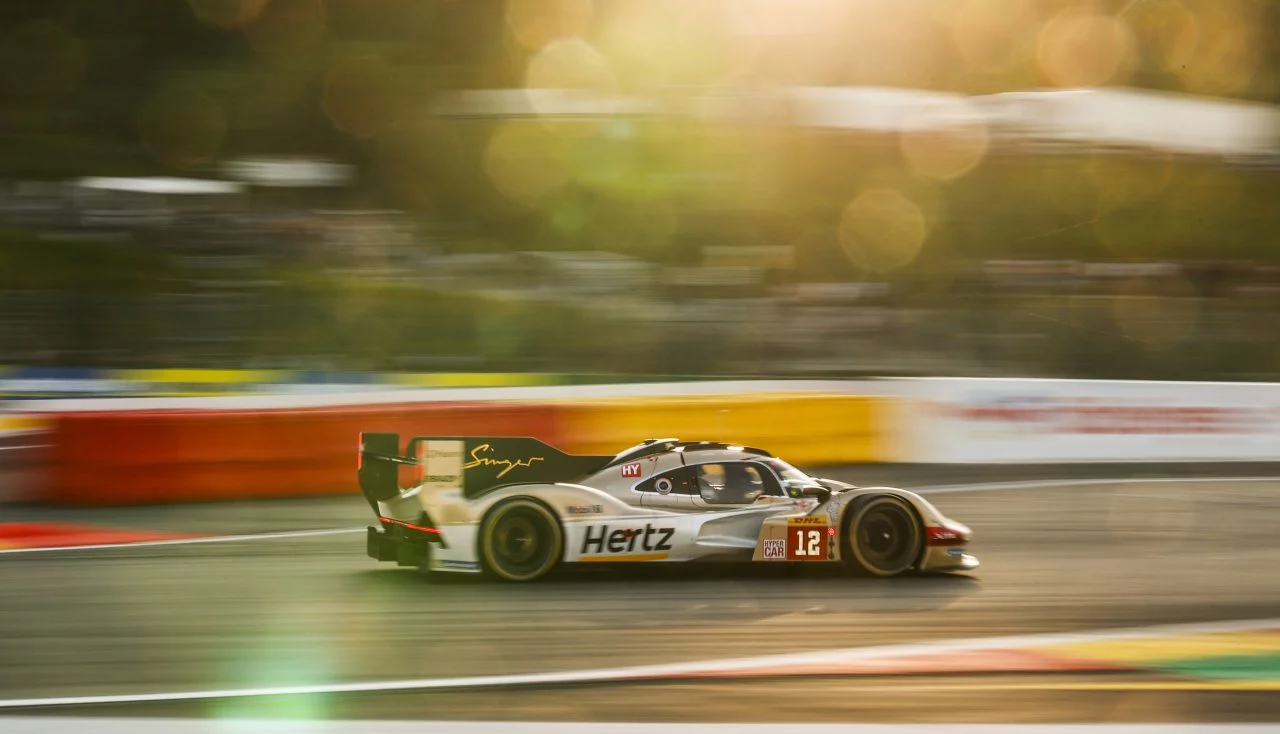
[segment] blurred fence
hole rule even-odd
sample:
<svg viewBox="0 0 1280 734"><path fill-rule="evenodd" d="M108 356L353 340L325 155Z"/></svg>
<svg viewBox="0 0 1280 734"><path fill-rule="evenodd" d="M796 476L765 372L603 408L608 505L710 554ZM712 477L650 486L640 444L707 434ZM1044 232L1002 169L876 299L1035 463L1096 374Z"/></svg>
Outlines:
<svg viewBox="0 0 1280 734"><path fill-rule="evenodd" d="M995 293L952 294L944 298L841 305L804 304L783 297L628 301L525 300L515 302L414 291L304 294L267 286L254 289L179 293L113 294L82 291L0 291L0 350L9 364L114 368L222 368L425 371L534 371L644 374L817 376L828 375L1007 375L1179 379L1272 379L1280 375L1280 348L1269 336L1274 310L1272 299L1225 299L1190 295ZM454 302L451 311L440 311L441 300Z"/></svg>

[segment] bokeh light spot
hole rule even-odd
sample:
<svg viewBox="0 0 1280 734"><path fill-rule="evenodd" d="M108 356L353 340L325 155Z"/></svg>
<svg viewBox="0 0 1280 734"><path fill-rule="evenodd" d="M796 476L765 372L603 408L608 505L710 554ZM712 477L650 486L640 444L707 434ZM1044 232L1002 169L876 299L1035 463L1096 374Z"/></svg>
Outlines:
<svg viewBox="0 0 1280 734"><path fill-rule="evenodd" d="M572 38L552 41L537 52L529 62L525 77L525 87L532 89L562 89L583 90L605 95L612 93L616 88L616 83L608 62L595 48L582 39Z"/></svg>
<svg viewBox="0 0 1280 734"><path fill-rule="evenodd" d="M335 128L356 137L365 138L372 137L394 126L400 118L402 97L395 85L395 70L379 60L371 57L356 57L339 60L326 74L322 97L322 107Z"/></svg>
<svg viewBox="0 0 1280 734"><path fill-rule="evenodd" d="M989 135L984 116L969 102L957 100L931 104L920 110L909 119L900 137L900 144L907 162L918 173L933 179L948 180L958 178L973 169L984 157L989 145Z"/></svg>
<svg viewBox="0 0 1280 734"><path fill-rule="evenodd" d="M380 180L397 202L419 210L428 210L440 202L434 187L435 182L451 179L462 180L474 174L457 130L437 120L417 120L408 122L392 132L379 138L377 148L377 167ZM449 189L445 193L456 193L456 189Z"/></svg>
<svg viewBox="0 0 1280 734"><path fill-rule="evenodd" d="M1003 73L1009 71L1022 49L1022 40L1030 31L1029 24L1031 17L1026 0L966 0L956 14L953 30L957 50L970 66L988 73Z"/></svg>
<svg viewBox="0 0 1280 734"><path fill-rule="evenodd" d="M568 167L559 140L541 126L534 124L508 123L499 128L491 137L486 150L484 162L485 171L497 189L510 199L526 206L535 206L545 198L563 189L569 178Z"/></svg>
<svg viewBox="0 0 1280 734"><path fill-rule="evenodd" d="M537 50L558 39L585 36L589 32L595 11L594 0L507 0L505 17L508 26L519 43L526 49Z"/></svg>
<svg viewBox="0 0 1280 734"><path fill-rule="evenodd" d="M1199 32L1195 51L1175 69L1186 90L1192 93L1227 96L1238 94L1248 89L1253 82L1266 44L1259 35L1261 19L1256 16L1256 5L1228 0L1219 0L1199 10Z"/></svg>
<svg viewBox="0 0 1280 734"><path fill-rule="evenodd" d="M272 0L244 30L245 35L255 50L262 54L270 56L285 56L301 53L313 47L323 39L327 25L327 12L324 0Z"/></svg>
<svg viewBox="0 0 1280 734"><path fill-rule="evenodd" d="M1155 199L1162 193L1171 179L1173 168L1170 156L1153 153L1141 158L1097 155L1093 156L1086 168L1086 173L1098 191L1098 210L1102 212L1135 206Z"/></svg>
<svg viewBox="0 0 1280 734"><path fill-rule="evenodd" d="M889 271L909 264L920 252L928 231L924 215L915 203L896 190L890 189L872 189L860 193L843 209L839 231L840 243L849 259L859 267L879 272Z"/></svg>
<svg viewBox="0 0 1280 734"><path fill-rule="evenodd" d="M625 78L629 88L654 90L670 87L716 83L721 77L721 65L728 62L722 46L718 47L703 17L712 3L689 2L685 0L622 0L610 3L608 13L603 13L604 24L592 37L606 50L620 77Z"/></svg>
<svg viewBox="0 0 1280 734"><path fill-rule="evenodd" d="M1126 78L1131 65L1134 48L1132 33L1125 22L1114 17L1082 8L1070 8L1059 12L1041 30L1038 40L1038 56L1042 72L1052 84L1062 87L1088 87L1119 83Z"/></svg>
<svg viewBox="0 0 1280 734"><path fill-rule="evenodd" d="M197 19L204 23L222 28L234 28L241 27L255 19L270 0L186 0Z"/></svg>
<svg viewBox="0 0 1280 734"><path fill-rule="evenodd" d="M61 25L51 20L36 20L17 25L0 40L0 93L7 97L52 100L70 93L79 87L86 67L86 56L81 42Z"/></svg>
<svg viewBox="0 0 1280 734"><path fill-rule="evenodd" d="M1099 212L1099 194L1096 182L1089 173L1090 158L1078 156L1045 156L1039 167L1039 188L1042 199L1067 216L1069 220L1066 224L1076 225L1095 219Z"/></svg>
<svg viewBox="0 0 1280 734"><path fill-rule="evenodd" d="M163 88L150 97L140 109L138 123L141 140L154 157L168 165L183 168L194 167L215 158L223 141L227 125L224 112L220 103L202 91L175 87Z"/></svg>
<svg viewBox="0 0 1280 734"><path fill-rule="evenodd" d="M1142 46L1148 50L1165 70L1177 72L1192 60L1199 44L1200 30L1197 18L1180 0L1150 0L1134 5L1128 16L1130 25Z"/></svg>
<svg viewBox="0 0 1280 734"><path fill-rule="evenodd" d="M1113 319L1125 336L1152 351L1165 350L1187 341L1195 335L1200 321L1200 308L1195 289L1184 277L1155 279L1144 278L1131 279L1120 286L1113 302Z"/></svg>

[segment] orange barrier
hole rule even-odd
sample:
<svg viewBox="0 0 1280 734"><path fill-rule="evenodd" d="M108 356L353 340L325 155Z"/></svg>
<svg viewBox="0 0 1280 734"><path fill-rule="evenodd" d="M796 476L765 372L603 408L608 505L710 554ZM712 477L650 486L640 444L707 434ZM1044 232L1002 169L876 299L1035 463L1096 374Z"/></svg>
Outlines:
<svg viewBox="0 0 1280 734"><path fill-rule="evenodd" d="M351 407L234 410L106 411L53 415L51 470L45 500L56 503L88 505L120 505L358 493L355 480L357 442L360 431L398 432L402 435L502 435L533 436L555 446L564 443L559 408L549 405L488 402L462 403L434 402Z"/></svg>
<svg viewBox="0 0 1280 734"><path fill-rule="evenodd" d="M48 482L40 498L53 503L87 505L149 504L199 501L260 499L333 494L359 495L355 477L358 434L363 431L396 432L403 436L529 435L570 453L613 454L646 438L671 436L745 443L761 447L803 467L835 463L893 461L894 409L898 401L873 397L816 393L794 394L779 393L607 400L430 402L309 408L85 411L52 414Z"/></svg>

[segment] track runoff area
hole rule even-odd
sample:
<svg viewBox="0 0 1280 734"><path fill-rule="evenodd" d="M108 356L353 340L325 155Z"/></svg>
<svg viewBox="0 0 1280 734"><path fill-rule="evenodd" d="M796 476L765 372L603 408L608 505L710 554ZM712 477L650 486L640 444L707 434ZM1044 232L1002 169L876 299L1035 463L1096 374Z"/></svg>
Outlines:
<svg viewBox="0 0 1280 734"><path fill-rule="evenodd" d="M789 731L977 731L959 722L1027 725L1019 731L1052 731L1107 724L1110 731L1256 731L1280 728L1280 545L1273 541L1280 480L1269 476L1146 478L992 478L991 472L960 484L924 475L898 479L972 527L982 567L973 574L888 580L848 579L833 569L647 567L566 572L543 583L511 586L473 579L426 580L409 570L382 567L363 557L365 507L359 498L261 503L240 513L204 508L156 510L146 529L178 536L65 548L9 548L0 559L0 731L63 731L72 724L104 731L278 731L286 721L312 731L489 731L497 720L512 732L624 731L658 731L749 731L786 724ZM894 478L850 466L827 474L856 483L888 483ZM283 532L247 532L270 523L270 512L289 518Z"/></svg>

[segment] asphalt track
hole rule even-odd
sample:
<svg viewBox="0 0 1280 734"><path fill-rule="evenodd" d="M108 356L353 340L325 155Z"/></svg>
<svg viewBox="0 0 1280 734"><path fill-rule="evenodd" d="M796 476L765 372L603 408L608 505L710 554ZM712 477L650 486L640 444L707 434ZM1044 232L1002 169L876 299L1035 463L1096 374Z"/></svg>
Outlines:
<svg viewBox="0 0 1280 734"><path fill-rule="evenodd" d="M107 695L580 670L967 638L1280 617L1280 543L1276 543L1280 482L1221 479L1191 483L1154 478L1145 481L960 488L928 495L944 512L972 526L982 567L973 574L889 580L848 579L828 569L645 567L565 573L540 584L511 586L470 579L435 581L365 558L359 532L255 539L221 543L0 554L0 700ZM50 715L589 721L1037 722L1280 721L1280 697L1274 689L1188 688L1152 673L1054 673L847 678L688 679L489 688L475 691L391 691L27 708L4 713ZM231 533L358 527L367 521L368 507L353 498L92 511L5 508L5 517L73 519L152 529ZM1017 481L1026 470L987 470L962 480ZM902 486L953 484L939 475L899 473ZM868 484L868 468L843 468L825 474ZM896 478L883 467L875 482Z"/></svg>

